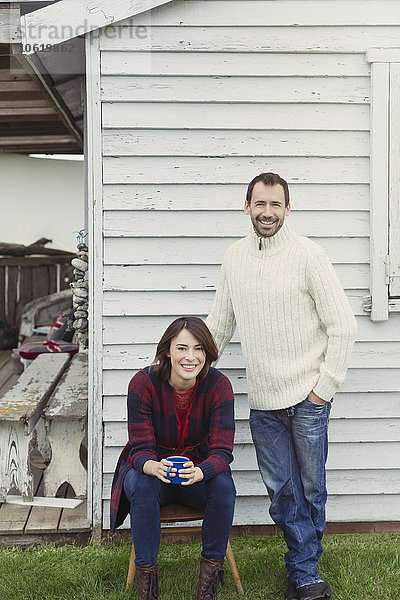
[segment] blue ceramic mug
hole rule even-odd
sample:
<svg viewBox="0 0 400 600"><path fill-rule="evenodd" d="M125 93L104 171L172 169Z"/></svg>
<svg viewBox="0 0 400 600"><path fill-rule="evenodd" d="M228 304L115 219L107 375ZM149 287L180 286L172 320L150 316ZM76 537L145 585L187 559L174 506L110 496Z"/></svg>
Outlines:
<svg viewBox="0 0 400 600"><path fill-rule="evenodd" d="M188 480L185 478L181 478L178 473L178 469L181 469L184 463L191 461L189 458L182 456L171 456L166 459L174 464L167 468L167 478L170 479L171 483L176 484L180 484ZM177 470L175 474L170 474L171 469L176 468Z"/></svg>

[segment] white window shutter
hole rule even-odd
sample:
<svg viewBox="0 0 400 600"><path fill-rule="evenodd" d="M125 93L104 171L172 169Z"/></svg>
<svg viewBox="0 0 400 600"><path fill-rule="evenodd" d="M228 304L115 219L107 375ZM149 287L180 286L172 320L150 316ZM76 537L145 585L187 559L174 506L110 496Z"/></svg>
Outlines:
<svg viewBox="0 0 400 600"><path fill-rule="evenodd" d="M390 65L390 179L389 208L389 255L388 260L389 294L390 297L400 297L400 63L393 61Z"/></svg>
<svg viewBox="0 0 400 600"><path fill-rule="evenodd" d="M388 305L388 289L387 266L388 244L388 227L389 163L389 63L371 63L371 84L372 88L371 101L371 190L370 223L370 287L372 304L370 317L372 321L383 321L388 319L389 312Z"/></svg>

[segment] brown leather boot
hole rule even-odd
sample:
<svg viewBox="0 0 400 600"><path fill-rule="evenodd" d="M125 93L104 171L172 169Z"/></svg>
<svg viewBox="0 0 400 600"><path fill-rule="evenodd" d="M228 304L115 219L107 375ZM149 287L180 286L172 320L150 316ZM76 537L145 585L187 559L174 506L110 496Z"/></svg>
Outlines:
<svg viewBox="0 0 400 600"><path fill-rule="evenodd" d="M205 559L207 558L202 557L200 563L200 574L199 581L195 595L193 600L216 600L219 584L220 582L223 586L225 582L223 567L223 560Z"/></svg>
<svg viewBox="0 0 400 600"><path fill-rule="evenodd" d="M136 566L137 590L138 592L138 600L159 600L158 571L158 564L150 565Z"/></svg>

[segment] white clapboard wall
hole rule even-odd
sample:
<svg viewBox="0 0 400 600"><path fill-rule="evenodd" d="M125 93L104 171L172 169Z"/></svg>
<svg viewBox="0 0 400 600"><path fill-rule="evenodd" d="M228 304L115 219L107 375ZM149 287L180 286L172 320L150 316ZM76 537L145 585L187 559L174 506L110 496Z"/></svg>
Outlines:
<svg viewBox="0 0 400 600"><path fill-rule="evenodd" d="M108 528L110 487L115 464L126 439L126 390L130 376L153 360L155 345L169 322L183 313L206 317L212 301L225 248L248 232L249 224L242 210L246 185L259 171L277 171L290 182L292 201L291 226L300 234L309 236L327 250L350 301L359 325L358 338L344 385L334 401L330 431L328 521L363 521L400 520L400 318L395 314L385 323L372 323L363 310L363 297L369 294L369 186L370 70L364 54L369 47L398 46L400 37L400 2L391 0L287 0L176 1L115 25L100 35L102 120L104 237L103 390L104 398L103 525ZM266 493L259 476L249 430L246 382L239 340L236 336L220 360L220 367L231 379L235 390L237 429L233 472L238 491L235 524L270 524Z"/></svg>

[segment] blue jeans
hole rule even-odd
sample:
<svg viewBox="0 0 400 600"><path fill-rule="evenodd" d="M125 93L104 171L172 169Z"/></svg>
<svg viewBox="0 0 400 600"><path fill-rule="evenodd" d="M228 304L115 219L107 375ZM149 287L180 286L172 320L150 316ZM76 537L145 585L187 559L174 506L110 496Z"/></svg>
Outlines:
<svg viewBox="0 0 400 600"><path fill-rule="evenodd" d="M160 539L160 505L174 502L197 508L205 508L202 528L202 556L209 559L224 560L232 524L236 492L233 480L228 472L217 474L214 478L187 486L163 483L157 478L130 469L124 478L124 491L130 503L131 531L135 549L135 564L141 566L156 563Z"/></svg>
<svg viewBox="0 0 400 600"><path fill-rule="evenodd" d="M325 526L325 507L327 498L325 465L328 451L328 425L331 403L320 405L313 403L308 398L291 408L271 411L250 410L250 425L260 471L271 501L270 514L275 523L282 529L288 549L285 559L288 577L299 587L321 581L318 571L318 562L322 552L321 542Z"/></svg>

